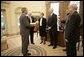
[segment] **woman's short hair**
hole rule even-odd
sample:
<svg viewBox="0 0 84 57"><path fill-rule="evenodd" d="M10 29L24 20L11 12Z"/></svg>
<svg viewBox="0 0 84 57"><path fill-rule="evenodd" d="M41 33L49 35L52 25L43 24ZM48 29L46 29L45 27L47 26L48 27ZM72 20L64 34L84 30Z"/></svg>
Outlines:
<svg viewBox="0 0 84 57"><path fill-rule="evenodd" d="M42 11L41 14L42 15L44 16L44 13Z"/></svg>
<svg viewBox="0 0 84 57"><path fill-rule="evenodd" d="M21 9L22 13L24 13L27 9L28 8L24 7Z"/></svg>

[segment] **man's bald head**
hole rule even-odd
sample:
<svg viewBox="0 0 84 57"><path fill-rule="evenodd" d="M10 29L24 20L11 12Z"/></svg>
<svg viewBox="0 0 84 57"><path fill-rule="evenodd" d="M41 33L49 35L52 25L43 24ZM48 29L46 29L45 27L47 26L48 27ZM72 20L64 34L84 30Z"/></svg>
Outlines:
<svg viewBox="0 0 84 57"><path fill-rule="evenodd" d="M48 10L50 14L53 13L53 9L52 8L48 8L50 9Z"/></svg>
<svg viewBox="0 0 84 57"><path fill-rule="evenodd" d="M32 14L32 12L30 11L28 11L29 16L33 15Z"/></svg>

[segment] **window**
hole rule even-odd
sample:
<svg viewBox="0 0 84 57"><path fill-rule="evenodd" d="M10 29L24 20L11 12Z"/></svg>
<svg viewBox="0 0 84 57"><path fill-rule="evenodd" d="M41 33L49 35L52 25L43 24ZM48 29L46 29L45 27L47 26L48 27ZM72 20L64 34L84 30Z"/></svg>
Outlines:
<svg viewBox="0 0 84 57"><path fill-rule="evenodd" d="M5 30L5 10L1 10L1 32L2 34Z"/></svg>
<svg viewBox="0 0 84 57"><path fill-rule="evenodd" d="M51 3L50 7L52 8L54 13L58 16L59 14L59 3L58 2L56 3Z"/></svg>
<svg viewBox="0 0 84 57"><path fill-rule="evenodd" d="M15 13L16 17L15 15L16 19L16 21L19 29L20 24L19 20L21 13L21 8L23 7L18 7L15 9Z"/></svg>
<svg viewBox="0 0 84 57"><path fill-rule="evenodd" d="M57 30L60 31L59 29L60 23L58 16L59 18L59 2L55 2L57 3L51 3L50 7L53 9L53 13L57 15Z"/></svg>
<svg viewBox="0 0 84 57"><path fill-rule="evenodd" d="M16 17L18 26L20 26L20 24L19 19L21 14L16 14Z"/></svg>

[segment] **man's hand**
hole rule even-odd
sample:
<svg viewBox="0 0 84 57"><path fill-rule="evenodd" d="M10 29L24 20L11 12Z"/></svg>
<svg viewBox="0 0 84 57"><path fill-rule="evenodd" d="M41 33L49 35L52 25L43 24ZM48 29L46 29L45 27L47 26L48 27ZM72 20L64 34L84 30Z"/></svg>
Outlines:
<svg viewBox="0 0 84 57"><path fill-rule="evenodd" d="M65 40L68 44L68 40L66 39Z"/></svg>
<svg viewBox="0 0 84 57"><path fill-rule="evenodd" d="M51 29L51 27L48 27L48 29Z"/></svg>
<svg viewBox="0 0 84 57"><path fill-rule="evenodd" d="M37 24L40 22L38 21L34 22Z"/></svg>
<svg viewBox="0 0 84 57"><path fill-rule="evenodd" d="M33 27L35 26L31 24L32 28Z"/></svg>
<svg viewBox="0 0 84 57"><path fill-rule="evenodd" d="M31 26L35 26L37 24L35 23L30 23Z"/></svg>
<svg viewBox="0 0 84 57"><path fill-rule="evenodd" d="M46 27L46 30L50 30L51 28L52 27L48 27L47 29Z"/></svg>

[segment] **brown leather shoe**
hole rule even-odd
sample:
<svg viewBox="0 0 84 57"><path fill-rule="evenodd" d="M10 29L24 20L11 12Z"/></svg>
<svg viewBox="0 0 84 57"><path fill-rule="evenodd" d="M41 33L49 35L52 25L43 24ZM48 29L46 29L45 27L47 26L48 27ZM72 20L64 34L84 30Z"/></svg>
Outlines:
<svg viewBox="0 0 84 57"><path fill-rule="evenodd" d="M44 42L42 41L39 43L42 44Z"/></svg>
<svg viewBox="0 0 84 57"><path fill-rule="evenodd" d="M51 44L49 45L47 46L54 46Z"/></svg>

